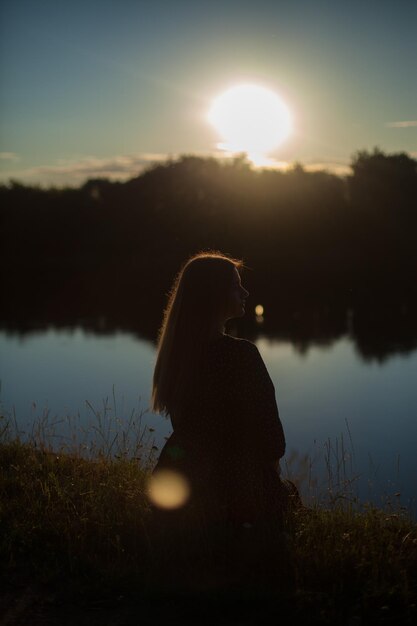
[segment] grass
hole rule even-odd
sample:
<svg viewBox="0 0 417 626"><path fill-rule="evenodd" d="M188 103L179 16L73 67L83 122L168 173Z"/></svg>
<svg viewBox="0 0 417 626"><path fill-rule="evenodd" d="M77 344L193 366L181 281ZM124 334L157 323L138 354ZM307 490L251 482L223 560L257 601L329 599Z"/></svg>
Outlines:
<svg viewBox="0 0 417 626"><path fill-rule="evenodd" d="M327 447L328 484L322 499L314 493L310 510L290 513L284 530L271 528L261 533L221 531L214 543L207 540L203 527L178 525L173 534L157 534L145 490L156 453L151 434L142 424L143 413L132 413L126 421L118 417L115 397L111 406L106 399L101 410L91 409L96 423L89 432L69 435L63 440L53 436L58 423L45 414L30 433L20 433L13 418L0 416L0 547L3 624L30 623L28 616L39 613L40 619L81 625L89 607L89 624L135 623L139 611L144 618L147 606L155 624L165 619L175 602L178 623L185 623L187 614L193 623L199 623L191 608L205 606L205 615L215 615L213 623L258 623L263 610L275 623L286 610L301 623L339 624L412 623L417 614L417 526L403 507L380 509L362 502L359 508L351 490L355 479L349 480L344 443ZM304 480L316 489L310 470L305 459ZM295 471L289 462L287 474Z"/></svg>

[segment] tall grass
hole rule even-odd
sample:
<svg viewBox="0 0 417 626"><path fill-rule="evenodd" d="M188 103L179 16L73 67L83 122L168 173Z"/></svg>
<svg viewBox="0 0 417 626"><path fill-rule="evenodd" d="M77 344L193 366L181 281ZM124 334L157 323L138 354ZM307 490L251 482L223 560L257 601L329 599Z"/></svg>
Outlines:
<svg viewBox="0 0 417 626"><path fill-rule="evenodd" d="M154 444L153 428L147 427L144 419L149 410L140 407L140 397L138 406L125 415L123 398L119 406L113 385L111 399L107 396L100 407L96 407L87 399L85 403L89 413L90 419L81 418L80 413L63 417L52 416L49 408L43 408L40 414L32 418L26 430L19 424L14 409L11 414L0 408L0 442L15 441L28 444L36 449L46 452L64 452L82 458L115 458L136 459L144 469L149 468L154 462L157 449ZM31 407L36 410L35 402Z"/></svg>
<svg viewBox="0 0 417 626"><path fill-rule="evenodd" d="M62 419L52 417L45 409L26 431L19 426L15 415L0 414L0 527L1 531L0 552L5 578L15 575L17 580L35 575L42 580L48 581L69 575L77 578L89 587L138 574L145 566L144 559L149 557L149 541L146 528L149 505L146 494L146 483L157 452L152 431L144 422L145 410L135 409L126 417L119 414L114 389L112 402L105 398L100 409L87 402L93 420L88 427L81 425L79 415Z"/></svg>
<svg viewBox="0 0 417 626"><path fill-rule="evenodd" d="M314 459L289 455L284 472L308 495L309 508L292 512L287 516L285 529L269 527L265 534L244 530L218 536L217 554L205 542L204 530L178 525L178 533L154 534L153 515L147 496L148 479L157 455L152 430L144 424L142 409L133 411L125 418L120 413L113 389L112 403L106 398L99 409L89 406L93 420L89 429L80 428L79 420L56 420L44 412L30 432L21 432L14 416L1 414L0 421L0 555L2 566L2 584L20 584L35 579L58 590L63 588L77 596L131 591L145 596L169 588L191 587L200 593L244 581L246 591L267 589L278 598L284 588L291 591L293 609L300 619L319 615L322 623L340 623L341 615L370 620L382 615L407 620L415 616L417 600L417 526L403 506L379 508L357 500L351 439L324 443L327 484L322 489L315 474Z"/></svg>

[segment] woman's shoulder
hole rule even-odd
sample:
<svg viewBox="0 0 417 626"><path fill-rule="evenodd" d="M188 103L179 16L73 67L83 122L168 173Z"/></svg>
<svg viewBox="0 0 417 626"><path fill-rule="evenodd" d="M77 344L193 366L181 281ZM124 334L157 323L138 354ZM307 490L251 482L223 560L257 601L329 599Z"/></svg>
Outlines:
<svg viewBox="0 0 417 626"><path fill-rule="evenodd" d="M269 376L265 364L256 344L246 339L240 338L225 334L216 341L217 347L210 354L209 365L209 369L216 377L221 376L231 377L230 380L239 380L240 384L245 380L250 385L254 385L256 380L260 380L265 381Z"/></svg>
<svg viewBox="0 0 417 626"><path fill-rule="evenodd" d="M228 363L235 375L237 375L240 381L246 381L251 385L255 384L256 380L264 382L270 378L265 364L257 346L252 342L246 339L234 337L229 335L225 335L223 344L228 346L226 351L229 355Z"/></svg>
<svg viewBox="0 0 417 626"><path fill-rule="evenodd" d="M239 371L243 368L246 369L255 364L258 357L257 353L259 354L256 346L248 340L232 336L224 333L211 343L207 356L207 365L208 371L213 373L217 377L218 375L223 376L226 371L234 372Z"/></svg>
<svg viewBox="0 0 417 626"><path fill-rule="evenodd" d="M255 355L255 356L260 355L257 346L252 342L246 339L232 336L224 333L224 344L234 353L240 356L248 355L248 357Z"/></svg>

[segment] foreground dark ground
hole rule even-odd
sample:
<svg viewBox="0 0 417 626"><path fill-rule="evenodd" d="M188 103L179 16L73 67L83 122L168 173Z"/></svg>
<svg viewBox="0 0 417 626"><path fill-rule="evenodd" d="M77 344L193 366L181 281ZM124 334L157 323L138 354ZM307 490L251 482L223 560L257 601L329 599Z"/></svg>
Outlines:
<svg viewBox="0 0 417 626"><path fill-rule="evenodd" d="M213 593L161 595L142 597L140 593L129 592L124 595L115 590L85 596L81 593L73 598L53 589L32 583L26 587L3 589L1 605L1 626L17 625L108 626L129 626L139 624L205 624L224 626L247 626L267 624L317 624L370 625L375 624L410 625L415 624L417 614L415 604L407 607L395 606L390 598L375 598L373 604L363 608L359 603L350 605L346 603L339 604L334 596L325 592L296 592L292 594L251 594L236 590Z"/></svg>
<svg viewBox="0 0 417 626"><path fill-rule="evenodd" d="M390 508L383 510L350 502L342 493L333 495L332 503L290 515L283 532L274 528L257 535L247 530L223 536L208 549L203 536L180 527L171 535L154 534L146 493L149 470L134 458L101 454L89 459L63 452L59 453L15 440L5 440L0 445L0 625L7 626L47 624L72 625L189 624L238 625L295 623L300 624L414 624L417 616L417 526L405 510Z"/></svg>

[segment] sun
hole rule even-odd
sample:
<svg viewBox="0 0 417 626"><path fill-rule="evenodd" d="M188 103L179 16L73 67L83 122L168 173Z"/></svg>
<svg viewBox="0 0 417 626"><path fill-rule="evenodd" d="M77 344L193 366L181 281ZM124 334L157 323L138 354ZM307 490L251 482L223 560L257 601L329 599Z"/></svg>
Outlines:
<svg viewBox="0 0 417 626"><path fill-rule="evenodd" d="M215 98L208 113L208 121L212 124L224 141L217 146L223 150L234 153L245 152L254 163L259 164L266 159L266 155L283 142L290 135L292 128L292 121L289 109L276 93L264 87L251 84L243 84L231 88Z"/></svg>

